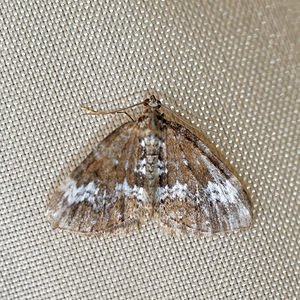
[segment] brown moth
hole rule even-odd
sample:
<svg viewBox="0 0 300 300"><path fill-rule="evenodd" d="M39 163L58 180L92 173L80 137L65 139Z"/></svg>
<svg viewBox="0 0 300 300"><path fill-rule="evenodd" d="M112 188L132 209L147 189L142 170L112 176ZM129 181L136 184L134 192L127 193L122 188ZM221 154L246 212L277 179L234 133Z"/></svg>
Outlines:
<svg viewBox="0 0 300 300"><path fill-rule="evenodd" d="M46 216L52 227L88 234L97 234L128 228L134 225L138 227L143 222L152 218L173 231L182 231L203 234L210 234L230 231L250 227L252 219L251 205L242 185L237 178L216 156L203 141L184 127L174 122L166 120L160 110L161 103L153 96L143 102L146 107L144 114L136 121L129 121L118 128L105 138L83 162L75 169L49 201Z"/></svg>

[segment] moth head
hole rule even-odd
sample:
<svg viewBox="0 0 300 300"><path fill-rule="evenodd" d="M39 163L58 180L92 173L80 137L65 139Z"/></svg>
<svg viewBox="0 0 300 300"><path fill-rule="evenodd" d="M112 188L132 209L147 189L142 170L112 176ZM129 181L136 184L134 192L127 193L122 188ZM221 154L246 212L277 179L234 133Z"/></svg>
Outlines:
<svg viewBox="0 0 300 300"><path fill-rule="evenodd" d="M146 99L145 98L144 105L149 107L152 108L159 109L161 106L161 104L159 100L158 101L154 95L151 95L150 98Z"/></svg>

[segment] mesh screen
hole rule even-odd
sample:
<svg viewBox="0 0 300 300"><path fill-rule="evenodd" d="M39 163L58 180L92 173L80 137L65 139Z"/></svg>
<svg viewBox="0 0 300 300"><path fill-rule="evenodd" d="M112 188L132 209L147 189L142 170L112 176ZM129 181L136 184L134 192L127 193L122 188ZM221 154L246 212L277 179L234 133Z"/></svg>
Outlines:
<svg viewBox="0 0 300 300"><path fill-rule="evenodd" d="M299 80L299 1L282 3L263 1L100 1L3 1L0 9L1 71L1 150L0 287L1 299L231 299L297 299L299 277L297 261L299 254L296 238L299 233L299 207L296 202L299 197L299 138ZM85 104L97 109L115 109L141 101L149 91L154 91L163 103L193 126L201 129L235 169L244 181L254 206L254 226L247 231L212 237L169 236L151 224L143 225L141 230L124 235L108 235L92 238L52 230L45 221L45 206L51 193L61 178L65 176L112 130L129 119L124 115L111 115L96 117L83 117L78 104Z"/></svg>

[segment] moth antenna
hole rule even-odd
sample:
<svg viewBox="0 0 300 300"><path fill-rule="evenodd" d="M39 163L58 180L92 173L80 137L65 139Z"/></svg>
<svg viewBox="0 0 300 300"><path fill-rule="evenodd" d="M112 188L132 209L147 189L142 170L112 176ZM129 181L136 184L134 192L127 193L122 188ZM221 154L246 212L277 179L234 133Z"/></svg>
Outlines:
<svg viewBox="0 0 300 300"><path fill-rule="evenodd" d="M113 114L117 113L122 112L125 110L138 106L144 104L145 106L146 100L144 100L144 101L127 107L118 109L113 111L97 111L87 107L83 105L80 105L81 108L86 110L90 112L88 113L84 113L81 115L100 115Z"/></svg>
<svg viewBox="0 0 300 300"><path fill-rule="evenodd" d="M116 112L119 113L123 113L127 115L132 121L136 121L130 116L130 114L125 111L120 111L122 112Z"/></svg>

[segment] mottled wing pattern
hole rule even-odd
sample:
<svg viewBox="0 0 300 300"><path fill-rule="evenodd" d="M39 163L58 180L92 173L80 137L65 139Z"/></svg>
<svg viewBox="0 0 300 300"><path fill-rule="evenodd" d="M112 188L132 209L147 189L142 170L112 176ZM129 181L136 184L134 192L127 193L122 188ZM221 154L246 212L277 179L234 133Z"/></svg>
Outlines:
<svg viewBox="0 0 300 300"><path fill-rule="evenodd" d="M140 132L137 122L128 122L115 130L106 138L100 144L71 174L49 202L47 209L47 218L54 228L58 228L85 233L95 233L99 232L112 231L121 227L128 227L134 224L138 225L145 214L143 209L147 196L144 187L145 176L143 170L145 166L139 165L144 162L143 158L145 150L139 144Z"/></svg>
<svg viewBox="0 0 300 300"><path fill-rule="evenodd" d="M161 222L170 227L176 229L180 229L184 231L199 232L205 234L229 231L236 229L249 227L251 223L251 218L250 203L244 190L241 184L228 168L218 159L202 141L188 130L180 125L172 122L166 121L162 131L163 146L160 159L160 170L159 187L156 193L156 211Z"/></svg>

